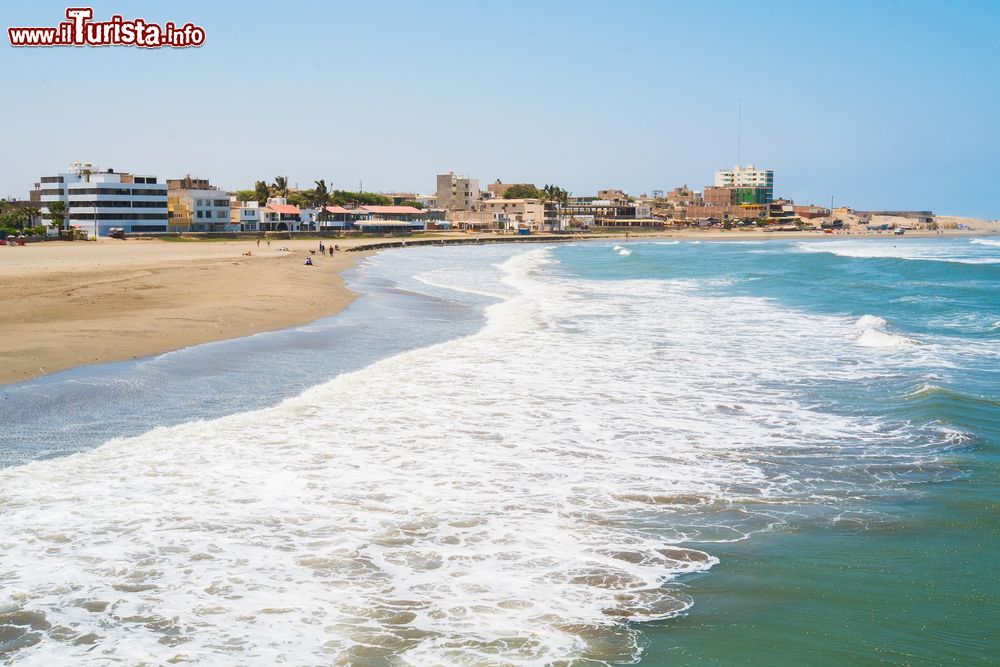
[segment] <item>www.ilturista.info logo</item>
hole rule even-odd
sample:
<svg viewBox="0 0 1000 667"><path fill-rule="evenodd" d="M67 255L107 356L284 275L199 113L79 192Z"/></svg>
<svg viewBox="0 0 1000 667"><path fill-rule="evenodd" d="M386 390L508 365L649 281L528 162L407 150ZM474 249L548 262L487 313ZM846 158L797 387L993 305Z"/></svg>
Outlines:
<svg viewBox="0 0 1000 667"><path fill-rule="evenodd" d="M11 45L15 47L86 46L134 46L148 48L170 47L174 48L195 47L201 46L205 41L205 29L190 23L178 27L173 21L161 25L147 22L140 18L125 20L121 15L113 15L109 21L92 22L93 9L88 7L66 8L65 15L67 20L54 27L8 27L8 34Z"/></svg>

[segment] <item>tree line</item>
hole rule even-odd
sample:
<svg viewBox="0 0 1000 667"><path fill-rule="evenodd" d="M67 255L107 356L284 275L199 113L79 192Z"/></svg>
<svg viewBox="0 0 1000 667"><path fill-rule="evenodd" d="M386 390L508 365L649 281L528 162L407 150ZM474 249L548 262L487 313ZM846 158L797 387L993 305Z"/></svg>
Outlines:
<svg viewBox="0 0 1000 667"><path fill-rule="evenodd" d="M271 184L261 180L256 181L253 189L239 190L236 193L238 201L255 201L261 206L265 206L270 197L283 197L290 204L303 208L321 208L325 206L366 205L390 205L394 202L388 197L372 193L331 189L324 179L316 180L313 188L302 190L294 190L289 187L287 177L277 175ZM404 204L422 208L418 202L404 202Z"/></svg>
<svg viewBox="0 0 1000 667"><path fill-rule="evenodd" d="M515 184L508 188L503 195L503 199L538 199L542 201L550 201L559 203L565 205L571 193L555 185L547 184L541 189L529 184Z"/></svg>
<svg viewBox="0 0 1000 667"><path fill-rule="evenodd" d="M40 209L33 207L24 207L14 206L7 202L0 202L0 238L25 234L45 234L45 225L31 225L32 221L40 215Z"/></svg>

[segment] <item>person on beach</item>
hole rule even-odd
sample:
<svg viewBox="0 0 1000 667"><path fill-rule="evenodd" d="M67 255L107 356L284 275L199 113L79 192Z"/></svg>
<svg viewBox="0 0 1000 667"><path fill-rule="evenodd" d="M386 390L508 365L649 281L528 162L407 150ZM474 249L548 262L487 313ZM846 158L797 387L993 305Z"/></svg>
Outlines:
<svg viewBox="0 0 1000 667"><path fill-rule="evenodd" d="M329 249L329 253L330 257L333 257L334 252L334 248L332 245Z"/></svg>
<svg viewBox="0 0 1000 667"><path fill-rule="evenodd" d="M324 254L325 253L325 249L324 245L322 241L320 241L319 246L319 250L320 254Z"/></svg>
<svg viewBox="0 0 1000 667"><path fill-rule="evenodd" d="M260 246L260 238L258 238L256 242L257 247L259 248Z"/></svg>
<svg viewBox="0 0 1000 667"><path fill-rule="evenodd" d="M313 266L313 262L311 258L312 257L307 257L305 260L304 264L308 266Z"/></svg>

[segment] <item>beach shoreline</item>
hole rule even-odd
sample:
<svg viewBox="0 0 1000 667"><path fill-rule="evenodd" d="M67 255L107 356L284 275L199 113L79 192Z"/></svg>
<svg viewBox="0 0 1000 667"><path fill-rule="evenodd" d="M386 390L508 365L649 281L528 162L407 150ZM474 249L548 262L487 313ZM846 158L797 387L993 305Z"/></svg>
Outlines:
<svg viewBox="0 0 1000 667"><path fill-rule="evenodd" d="M0 258L0 308L5 336L0 353L0 384L13 384L79 366L128 360L160 354L195 345L297 326L340 312L357 296L347 288L341 274L368 253L319 256L317 241L275 241L258 248L254 240L201 243L173 243L156 240L38 243L4 251ZM314 266L304 266L305 257L313 259Z"/></svg>
<svg viewBox="0 0 1000 667"><path fill-rule="evenodd" d="M892 237L891 233L857 233L777 232L687 229L559 235L447 234L401 238L324 239L324 245L337 244L343 252L319 256L319 239L272 240L258 245L255 239L179 242L145 239L37 243L11 249L0 249L0 305L5 337L0 352L0 385L12 384L86 365L123 361L156 355L195 345L297 326L339 313L357 297L345 284L342 273L366 256L385 248L436 244L605 240L632 241L663 239L722 241L750 241L812 238L819 240ZM988 230L914 231L893 239L983 236ZM313 259L313 266L304 266L306 257Z"/></svg>

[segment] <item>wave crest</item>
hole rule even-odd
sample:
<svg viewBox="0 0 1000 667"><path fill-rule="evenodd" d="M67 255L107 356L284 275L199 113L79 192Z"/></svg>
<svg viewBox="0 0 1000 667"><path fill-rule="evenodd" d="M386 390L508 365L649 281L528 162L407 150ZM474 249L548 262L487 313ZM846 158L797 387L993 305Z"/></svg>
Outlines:
<svg viewBox="0 0 1000 667"><path fill-rule="evenodd" d="M884 318L872 315L864 315L855 322L855 329L857 333L856 341L859 346L872 348L891 349L897 349L908 348L920 345L919 341L896 334L885 331L885 327L889 324Z"/></svg>

